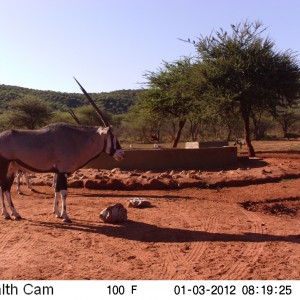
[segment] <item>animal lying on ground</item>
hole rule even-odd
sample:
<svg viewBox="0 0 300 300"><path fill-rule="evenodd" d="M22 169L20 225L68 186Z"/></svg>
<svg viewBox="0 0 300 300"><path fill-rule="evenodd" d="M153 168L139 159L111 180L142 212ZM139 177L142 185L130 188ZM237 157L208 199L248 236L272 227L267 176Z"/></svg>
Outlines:
<svg viewBox="0 0 300 300"><path fill-rule="evenodd" d="M13 204L10 191L13 183L15 171L18 169L43 173L52 172L57 174L54 207L53 212L66 222L71 221L67 214L66 204L67 192L67 175L72 173L86 164L93 159L97 157L103 152L108 154L118 161L124 159L124 151L122 150L118 141L114 135L111 127L102 127L80 126L61 124L53 124L38 130L9 130L5 131L0 134L0 199L2 207L2 214L6 220L10 218L4 203L4 195L5 195L10 209L16 220L21 218ZM58 210L58 199L60 193L62 204L62 209L60 214Z"/></svg>

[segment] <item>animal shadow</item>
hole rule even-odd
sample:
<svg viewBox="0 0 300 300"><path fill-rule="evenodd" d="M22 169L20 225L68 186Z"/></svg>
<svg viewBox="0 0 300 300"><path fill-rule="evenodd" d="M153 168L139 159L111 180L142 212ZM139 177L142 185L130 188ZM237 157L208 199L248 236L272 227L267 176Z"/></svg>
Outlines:
<svg viewBox="0 0 300 300"><path fill-rule="evenodd" d="M154 225L136 221L129 220L123 223L117 224L112 224L102 223L98 225L89 225L73 220L73 222L67 224L63 223L45 222L38 222L37 226L42 226L66 230L78 231L92 233L117 238L143 242L160 243L175 243L198 242L260 242L290 242L300 244L300 235L290 235L284 236L258 233L246 232L238 234L224 233L214 233L203 231L198 231L183 229L161 227Z"/></svg>

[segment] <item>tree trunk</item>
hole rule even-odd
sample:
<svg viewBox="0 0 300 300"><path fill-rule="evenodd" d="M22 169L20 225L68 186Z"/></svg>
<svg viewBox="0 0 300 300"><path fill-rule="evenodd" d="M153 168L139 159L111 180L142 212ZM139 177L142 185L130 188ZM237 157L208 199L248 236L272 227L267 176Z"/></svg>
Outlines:
<svg viewBox="0 0 300 300"><path fill-rule="evenodd" d="M288 130L289 126L288 121L287 120L283 120L282 124L282 128L283 130L284 136L287 134L289 129Z"/></svg>
<svg viewBox="0 0 300 300"><path fill-rule="evenodd" d="M255 116L253 114L252 116L253 130L254 138L255 140L259 140L259 123Z"/></svg>
<svg viewBox="0 0 300 300"><path fill-rule="evenodd" d="M173 144L173 146L171 147L176 148L180 139L181 133L184 126L186 122L186 119L182 119L184 120L180 120L179 123L179 127L177 132L176 133Z"/></svg>
<svg viewBox="0 0 300 300"><path fill-rule="evenodd" d="M193 142L196 141L197 137L197 125L195 124L191 124L190 129L190 135Z"/></svg>
<svg viewBox="0 0 300 300"><path fill-rule="evenodd" d="M232 130L230 126L228 126L227 140L229 142L231 140Z"/></svg>
<svg viewBox="0 0 300 300"><path fill-rule="evenodd" d="M244 121L244 137L248 152L249 157L255 157L255 151L251 143L250 128L250 110L246 108L243 107L241 108L242 112L242 117Z"/></svg>

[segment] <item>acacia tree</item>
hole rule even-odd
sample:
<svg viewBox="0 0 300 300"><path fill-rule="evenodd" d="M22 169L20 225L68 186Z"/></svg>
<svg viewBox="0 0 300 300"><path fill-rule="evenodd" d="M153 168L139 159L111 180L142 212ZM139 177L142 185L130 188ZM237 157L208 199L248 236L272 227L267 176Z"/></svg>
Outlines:
<svg viewBox="0 0 300 300"><path fill-rule="evenodd" d="M273 124L270 124L270 115L267 109L265 108L259 109L261 108L253 108L251 112L250 119L251 117L253 128L253 136L255 140L261 140L265 135L267 130L271 128Z"/></svg>
<svg viewBox="0 0 300 300"><path fill-rule="evenodd" d="M145 142L149 142L151 140L151 136L154 132L157 136L160 141L160 131L163 121L162 117L158 114L154 114L149 112L150 111L140 106L134 106L129 109L129 111L124 117L122 124L122 128L121 135L131 142L141 141Z"/></svg>
<svg viewBox="0 0 300 300"><path fill-rule="evenodd" d="M102 126L102 124L95 110L92 106L88 105L85 105L75 109L75 114L83 125L94 126ZM112 119L112 118L110 114L104 111L103 107L100 107L100 109L103 113L105 117L106 121L107 119L110 124Z"/></svg>
<svg viewBox="0 0 300 300"><path fill-rule="evenodd" d="M190 57L170 63L164 62L164 67L159 69L157 72L150 72L145 75L148 80L149 88L140 96L140 104L148 109L152 113L158 113L165 118L175 118L178 122L178 128L173 143L173 147L176 147L180 139L181 133L186 123L187 117L190 112L195 109L195 95L193 85L192 74L193 64Z"/></svg>
<svg viewBox="0 0 300 300"><path fill-rule="evenodd" d="M35 129L48 124L48 122L51 118L53 113L51 109L48 104L41 100L33 96L24 96L23 98L13 101L10 105L10 109L5 118L6 123L8 127L17 128Z"/></svg>
<svg viewBox="0 0 300 300"><path fill-rule="evenodd" d="M282 108L278 108L274 111L272 113L273 118L280 124L284 137L288 132L291 127L300 120L300 114L295 112L295 110L296 106L294 109L285 108L281 107Z"/></svg>
<svg viewBox="0 0 300 300"><path fill-rule="evenodd" d="M250 132L250 119L251 113L254 107L260 108L267 107L272 108L283 105L290 106L297 98L299 94L300 80L300 70L295 57L290 51L282 52L277 52L274 48L274 44L268 37L263 39L262 34L266 30L262 26L261 22L250 23L247 21L236 25L231 25L232 32L230 34L221 28L221 29L206 37L200 37L195 46L199 56L199 65L201 65L201 70L206 82L206 92L210 99L217 98L222 98L229 102L237 102L244 124L244 136L248 150L249 156L255 156L255 152L251 143Z"/></svg>

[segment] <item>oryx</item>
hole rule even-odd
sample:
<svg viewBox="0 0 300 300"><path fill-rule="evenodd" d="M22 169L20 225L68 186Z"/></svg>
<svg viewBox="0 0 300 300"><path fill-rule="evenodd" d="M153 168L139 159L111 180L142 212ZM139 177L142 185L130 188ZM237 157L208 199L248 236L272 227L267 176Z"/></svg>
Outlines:
<svg viewBox="0 0 300 300"><path fill-rule="evenodd" d="M21 178L23 177L25 179L25 183L28 189L28 190L33 191L33 189L31 183L30 183L28 174L25 172L20 171L22 170L17 170L15 176L16 176L17 186L17 190L18 194L22 194L21 187Z"/></svg>
<svg viewBox="0 0 300 300"><path fill-rule="evenodd" d="M81 125L53 124L37 130L7 130L0 134L0 199L2 207L2 215L7 219L10 217L5 207L3 193L5 195L13 216L18 220L20 217L13 205L10 192L13 182L15 173L17 169L28 170L35 172L52 172L57 174L55 189L55 196L53 212L65 221L70 221L66 209L67 185L67 175L72 173L86 164L104 152L118 160L124 159L124 153L118 141L114 135L111 126L109 126L101 112L94 102L78 81L74 78L79 85L84 94L95 109L104 127L83 126ZM59 194L61 195L62 203L62 209L60 214L58 210L58 202Z"/></svg>
<svg viewBox="0 0 300 300"><path fill-rule="evenodd" d="M18 220L20 216L14 207L11 197L10 190L13 182L16 169L23 169L35 172L52 172L57 174L57 179L55 193L54 213L65 221L70 221L66 209L67 183L67 179L66 175L72 173L84 165L104 152L112 156L117 160L124 159L124 153L119 143L114 135L111 127L100 127L82 126L62 124L53 124L38 130L8 130L0 134L0 183L2 190L0 194L2 209L2 213L5 218L9 218L9 214L5 208L3 194L4 193L13 216ZM60 192L62 203L62 210L59 214L58 207L58 196Z"/></svg>

